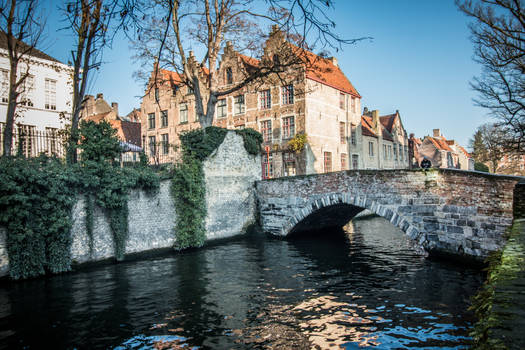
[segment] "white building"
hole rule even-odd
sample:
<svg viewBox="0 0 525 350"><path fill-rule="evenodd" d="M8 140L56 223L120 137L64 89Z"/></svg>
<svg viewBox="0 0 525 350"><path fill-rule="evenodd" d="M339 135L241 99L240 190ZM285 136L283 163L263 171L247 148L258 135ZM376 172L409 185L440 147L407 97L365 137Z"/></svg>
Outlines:
<svg viewBox="0 0 525 350"><path fill-rule="evenodd" d="M72 76L73 68L34 48L31 56L27 56L19 65L19 74L27 72L29 65L29 75L26 79L23 91L18 99L19 103L16 110L15 123L15 148L18 135L23 131L24 135L30 135L33 139L27 142L26 151L30 151L30 156L47 150L49 142L48 136L56 137L56 131L64 126L64 118L60 118L61 113L69 118L72 104ZM0 131L4 129L6 120L9 85L10 66L7 48L7 38L4 33L0 33ZM52 153L56 153L54 141ZM46 140L37 140L37 136Z"/></svg>

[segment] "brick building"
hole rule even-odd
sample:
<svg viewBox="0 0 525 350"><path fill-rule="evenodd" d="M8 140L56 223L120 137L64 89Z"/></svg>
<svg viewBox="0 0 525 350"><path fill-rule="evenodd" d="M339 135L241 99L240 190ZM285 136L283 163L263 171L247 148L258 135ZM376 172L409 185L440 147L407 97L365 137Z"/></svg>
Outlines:
<svg viewBox="0 0 525 350"><path fill-rule="evenodd" d="M474 170L474 162L469 153L460 145L454 140L448 140L441 134L440 129L433 129L433 136L425 136L422 140L415 138L413 134L410 135L410 149L411 167L418 167L423 159L426 158L431 161L432 167L439 168L453 168L465 170Z"/></svg>
<svg viewBox="0 0 525 350"><path fill-rule="evenodd" d="M264 140L263 173L266 178L299 174L317 173L349 169L351 135L356 135L360 124L361 96L340 69L335 58L324 58L307 51L301 50L285 41L284 34L273 28L265 45L264 56L259 60L240 54L228 42L221 58L218 73L220 88L226 90L245 78L247 73L270 60L284 60L291 55L302 55L303 64L295 64L288 67L278 76L273 74L249 84L234 92L218 99L213 125L227 128L252 128L262 133ZM178 135L182 132L200 127L195 111L195 98L191 90L182 83L182 79L177 73L161 69L152 72L152 77L141 106L142 122L142 138L151 162L162 157L170 161L176 160L179 141ZM307 144L300 153L291 152L289 142L297 134L307 134ZM201 80L207 79L207 70L202 68Z"/></svg>

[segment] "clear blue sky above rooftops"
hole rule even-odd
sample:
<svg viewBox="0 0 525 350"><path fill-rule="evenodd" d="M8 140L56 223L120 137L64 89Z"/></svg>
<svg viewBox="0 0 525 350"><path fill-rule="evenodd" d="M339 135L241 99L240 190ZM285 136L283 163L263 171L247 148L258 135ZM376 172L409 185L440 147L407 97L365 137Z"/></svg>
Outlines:
<svg viewBox="0 0 525 350"><path fill-rule="evenodd" d="M488 121L487 111L474 106L472 100L476 94L469 88L469 81L481 72L481 67L473 61L473 46L469 39L468 19L456 9L453 0L434 0L430 1L406 0L336 0L336 8L332 13L336 26L336 30L342 37L351 38L370 36L373 40L363 40L354 45L346 46L339 52L331 51L331 55L336 57L343 71L362 96L362 107L379 110L382 115L399 110L406 130L420 137L432 134L432 128L439 128L447 139L455 139L466 147L476 127ZM118 102L120 114L124 115L140 105L140 100L144 90L141 82L136 82L132 75L139 68L131 59L132 54L127 39L120 35L112 47L104 52L104 63L92 80L88 94L103 93L107 102ZM66 64L71 56L72 39L67 32L58 30L66 24L60 22L60 16L57 10L58 1L43 1L48 16L45 40L39 48Z"/></svg>

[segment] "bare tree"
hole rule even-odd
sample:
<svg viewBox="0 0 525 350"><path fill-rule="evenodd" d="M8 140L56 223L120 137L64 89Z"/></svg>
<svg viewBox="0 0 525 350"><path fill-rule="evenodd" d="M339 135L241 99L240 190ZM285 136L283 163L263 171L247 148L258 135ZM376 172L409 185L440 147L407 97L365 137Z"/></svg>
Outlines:
<svg viewBox="0 0 525 350"><path fill-rule="evenodd" d="M474 135L474 140L472 141L473 149L475 153L475 159L477 162L488 163L492 172L496 172L498 168L498 165L505 154L505 141L508 137L504 129L495 124L486 124L479 126Z"/></svg>
<svg viewBox="0 0 525 350"><path fill-rule="evenodd" d="M8 52L10 70L8 74L9 81L7 90L8 98L8 104L5 128L3 132L3 155L10 155L12 150L12 144L16 113L18 104L26 102L19 99L19 97L26 89L26 79L30 75L29 58L32 54L41 36L43 29L43 22L37 18L36 11L37 0L2 0L0 3L0 38L1 46L6 48Z"/></svg>
<svg viewBox="0 0 525 350"><path fill-rule="evenodd" d="M98 69L102 61L103 48L110 46L117 31L125 26L126 19L131 17L134 6L133 0L78 0L66 2L61 10L69 26L65 29L72 30L76 38L75 46L71 51L73 66L73 97L67 157L68 162L77 163L77 148L79 137L78 130L80 114L83 107L86 90L91 77L94 70Z"/></svg>
<svg viewBox="0 0 525 350"><path fill-rule="evenodd" d="M525 4L523 0L455 0L460 10L474 20L470 25L475 51L475 60L483 66L483 72L479 77L475 78L471 85L480 95L474 102L479 106L487 108L496 120L499 127L503 128L507 137L504 147L508 150L520 153L525 153Z"/></svg>
<svg viewBox="0 0 525 350"><path fill-rule="evenodd" d="M325 47L337 49L346 43L353 43L360 39L345 40L336 35L333 30L335 26L325 11L333 7L333 0L161 0L154 3L151 8L145 10L147 16L138 25L138 35L134 45L137 50L136 58L143 63L142 67L152 67L155 60L157 68L167 68L178 73L181 83L191 88L195 97L196 112L198 119L203 127L212 125L217 101L222 97L273 74L279 77L290 67L299 64L313 64L306 54L306 38ZM235 43L236 49L259 59L254 61L247 57L243 57L244 75L242 79L236 81L224 88L219 79L219 55L229 41ZM279 61L263 53L263 43L268 35L260 28L275 26L286 35L286 39L279 51ZM160 78L155 69L153 78L149 80L149 89L157 85ZM142 72L142 78L148 78L148 72Z"/></svg>

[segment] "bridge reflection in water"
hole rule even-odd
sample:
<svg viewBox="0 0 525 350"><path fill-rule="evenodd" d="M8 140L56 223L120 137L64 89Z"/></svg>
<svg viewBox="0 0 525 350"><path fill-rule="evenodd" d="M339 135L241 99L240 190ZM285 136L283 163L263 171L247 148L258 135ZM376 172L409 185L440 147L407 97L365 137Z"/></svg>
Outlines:
<svg viewBox="0 0 525 350"><path fill-rule="evenodd" d="M360 345L379 345L383 348L417 347L460 348L468 344L467 334L473 317L467 312L468 300L482 282L482 274L478 271L426 259L414 253L407 238L381 217L356 222L345 231L326 231L311 235L301 235L289 240L272 239L259 234L193 251L115 265L97 267L46 279L6 284L0 291L0 348L111 348L128 349L186 345L210 349L286 349L337 348L341 345L350 349Z"/></svg>

